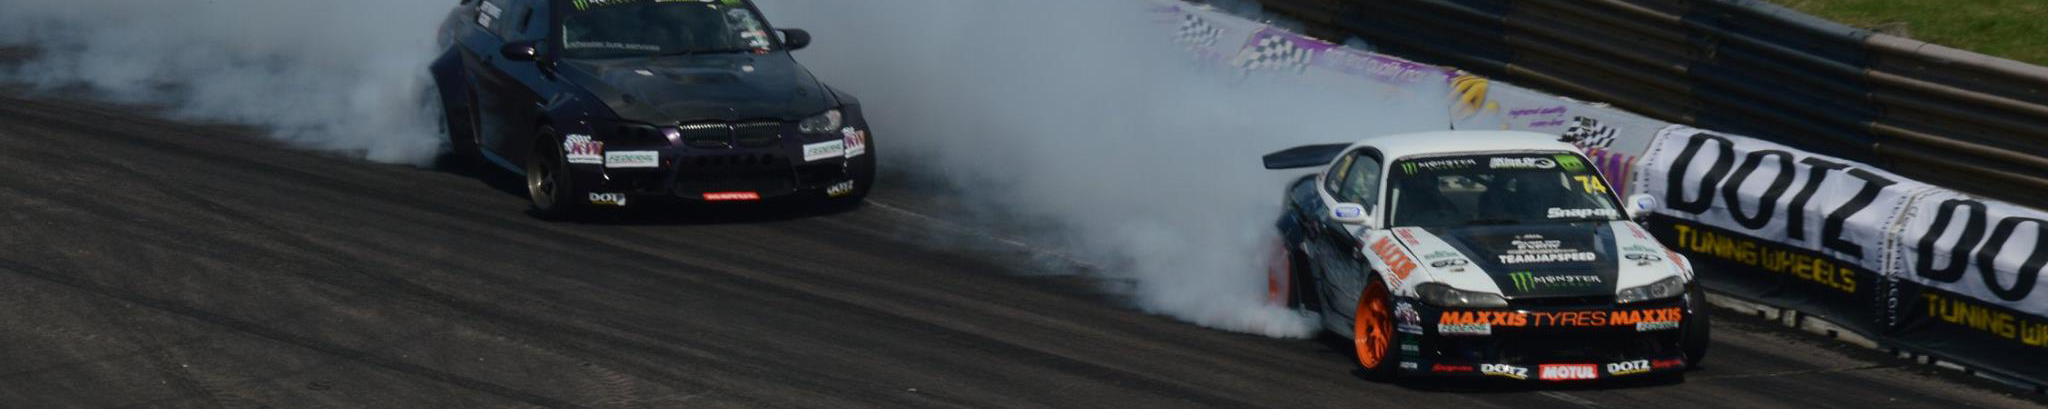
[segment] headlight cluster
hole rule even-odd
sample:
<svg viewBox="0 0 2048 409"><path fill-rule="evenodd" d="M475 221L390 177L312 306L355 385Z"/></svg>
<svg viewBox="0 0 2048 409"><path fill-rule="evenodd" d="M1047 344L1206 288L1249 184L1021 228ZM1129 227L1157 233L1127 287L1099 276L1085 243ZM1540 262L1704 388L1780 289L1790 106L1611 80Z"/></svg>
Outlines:
<svg viewBox="0 0 2048 409"><path fill-rule="evenodd" d="M1425 303L1441 307L1478 308L1499 308L1508 306L1507 301L1499 295L1495 294L1459 290L1440 283L1430 283L1417 286L1417 292Z"/></svg>
<svg viewBox="0 0 2048 409"><path fill-rule="evenodd" d="M799 132L806 134L820 135L831 134L837 134L844 125L844 118L842 112L836 108L800 121L798 125Z"/></svg>
<svg viewBox="0 0 2048 409"><path fill-rule="evenodd" d="M1647 285L1623 289L1617 295L1617 303L1625 303L1658 300L1680 296L1686 291L1685 282L1680 277L1674 276Z"/></svg>

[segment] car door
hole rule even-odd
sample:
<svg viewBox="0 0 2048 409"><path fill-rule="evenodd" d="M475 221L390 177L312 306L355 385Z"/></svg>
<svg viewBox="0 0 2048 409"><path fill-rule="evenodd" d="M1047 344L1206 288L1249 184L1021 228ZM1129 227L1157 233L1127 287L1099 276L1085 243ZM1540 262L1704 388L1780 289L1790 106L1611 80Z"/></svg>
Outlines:
<svg viewBox="0 0 2048 409"><path fill-rule="evenodd" d="M1333 311L1339 314L1324 314L1324 319L1335 328L1348 328L1360 294L1364 288L1369 267L1363 251L1365 244L1362 239L1369 233L1363 226L1340 224L1325 210L1321 215L1318 234L1322 247L1318 265L1321 274L1316 278L1326 292L1318 295L1327 303L1326 311ZM1348 153L1332 164L1331 170L1325 173L1318 190L1324 209L1330 209L1341 203L1353 203L1365 206L1368 215L1379 217L1378 195L1383 165L1376 150L1362 148Z"/></svg>
<svg viewBox="0 0 2048 409"><path fill-rule="evenodd" d="M488 49L475 50L487 63L478 75L480 84L479 103L487 108L483 119L482 146L488 151L514 163L523 163L528 153L544 101L540 90L552 87L552 74L543 70L543 64L548 64L548 34L550 25L547 0L480 0L489 3L502 4L503 11L489 30L489 38L478 44L496 44ZM500 51L505 45L525 41L538 42L537 49L543 58L537 61L519 61L505 58Z"/></svg>
<svg viewBox="0 0 2048 409"><path fill-rule="evenodd" d="M457 35L469 89L473 93L478 136L482 139L490 139L500 131L504 123L501 115L505 105L497 95L500 91L496 85L501 83L504 75L498 67L502 59L500 51L506 42L498 33L505 24L505 13L512 0L471 0L476 2L476 12L470 29ZM488 144L479 145L488 154L492 150Z"/></svg>

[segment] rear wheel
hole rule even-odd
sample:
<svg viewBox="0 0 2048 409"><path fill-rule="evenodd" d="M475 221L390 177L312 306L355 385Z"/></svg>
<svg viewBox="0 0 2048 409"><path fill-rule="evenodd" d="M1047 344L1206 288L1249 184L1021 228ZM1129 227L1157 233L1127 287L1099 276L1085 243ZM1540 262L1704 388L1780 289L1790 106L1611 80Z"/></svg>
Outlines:
<svg viewBox="0 0 2048 409"><path fill-rule="evenodd" d="M1684 331L1681 342L1688 369L1699 367L1705 357L1710 343L1711 317L1707 310L1708 305L1701 285L1695 284L1692 289L1688 292L1687 299L1688 306L1691 313L1681 327Z"/></svg>
<svg viewBox="0 0 2048 409"><path fill-rule="evenodd" d="M1361 296L1355 315L1353 329L1353 344L1360 365L1370 375L1384 379L1393 373L1393 368L1398 365L1399 357L1393 353L1394 333L1391 303L1391 298L1385 285L1379 279L1375 278L1368 283Z"/></svg>
<svg viewBox="0 0 2048 409"><path fill-rule="evenodd" d="M527 185L534 209L543 216L551 218L564 218L576 215L588 206L588 195L574 183L574 177L566 162L562 144L550 128L542 127L536 140L536 145L525 166Z"/></svg>

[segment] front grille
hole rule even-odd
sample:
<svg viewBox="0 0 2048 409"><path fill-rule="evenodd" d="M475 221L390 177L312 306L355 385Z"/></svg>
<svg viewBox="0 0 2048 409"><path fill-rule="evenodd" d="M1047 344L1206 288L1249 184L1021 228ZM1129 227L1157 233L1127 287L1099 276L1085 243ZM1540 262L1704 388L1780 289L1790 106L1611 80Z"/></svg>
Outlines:
<svg viewBox="0 0 2048 409"><path fill-rule="evenodd" d="M1615 306L1615 297L1611 295L1603 295L1599 296L1569 297L1519 298L1510 300L1510 307L1521 309L1558 309L1562 308L1581 309L1598 309L1611 308Z"/></svg>
<svg viewBox="0 0 2048 409"><path fill-rule="evenodd" d="M773 146L780 140L782 124L773 122L741 124L733 126L734 139L738 147L747 148L755 148Z"/></svg>
<svg viewBox="0 0 2048 409"><path fill-rule="evenodd" d="M677 130L684 145L691 148L708 149L719 149L731 147L731 130L729 126L724 124L696 124L679 127Z"/></svg>
<svg viewBox="0 0 2048 409"><path fill-rule="evenodd" d="M701 149L757 148L775 146L781 140L782 122L760 122L738 123L713 122L684 125L676 128L682 142L687 147Z"/></svg>

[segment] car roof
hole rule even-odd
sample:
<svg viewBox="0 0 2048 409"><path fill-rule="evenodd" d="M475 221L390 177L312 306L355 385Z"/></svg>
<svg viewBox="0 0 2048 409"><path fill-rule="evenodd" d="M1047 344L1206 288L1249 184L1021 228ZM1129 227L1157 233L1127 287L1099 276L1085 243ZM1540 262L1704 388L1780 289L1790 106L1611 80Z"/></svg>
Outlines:
<svg viewBox="0 0 2048 409"><path fill-rule="evenodd" d="M1435 131L1429 132L1385 135L1366 138L1352 145L1352 149L1363 147L1376 148L1389 163L1406 157L1501 151L1562 151L1579 152L1578 147L1561 141L1557 135L1523 131Z"/></svg>

